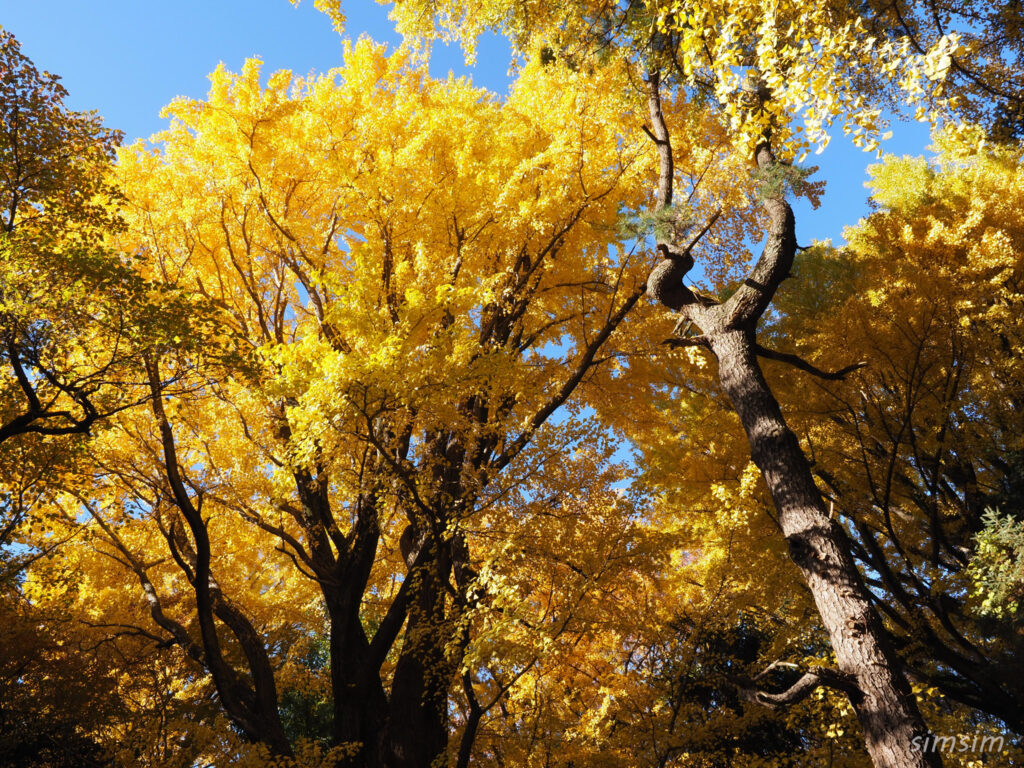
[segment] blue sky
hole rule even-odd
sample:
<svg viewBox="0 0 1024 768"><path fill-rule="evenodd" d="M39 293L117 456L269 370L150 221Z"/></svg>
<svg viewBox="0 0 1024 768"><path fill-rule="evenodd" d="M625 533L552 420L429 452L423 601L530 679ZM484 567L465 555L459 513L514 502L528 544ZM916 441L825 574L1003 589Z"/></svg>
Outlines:
<svg viewBox="0 0 1024 768"><path fill-rule="evenodd" d="M23 52L39 67L61 75L69 92L68 105L75 109L97 109L110 127L125 131L127 141L148 136L165 126L158 113L174 96L204 97L208 87L207 75L222 61L235 72L250 55L262 57L267 72L286 68L301 74L325 71L341 63L342 43L325 17L307 0L295 9L285 0L176 0L170 4L141 0L7 0L0 23L20 40ZM839 134L824 153L806 161L819 166L828 186L821 208L813 213L806 204L796 207L799 242L829 238L840 242L842 229L867 213L866 166L876 158L855 149ZM476 84L501 93L507 89L508 49L500 39L488 38L481 43L478 66L466 68L460 50L436 46L430 68L435 76L444 76L450 71L471 77ZM343 5L348 19L346 34L354 39L362 34L393 45L399 42L387 17L389 9L368 0L350 0ZM894 136L883 149L894 154L921 154L928 143L927 126L894 122Z"/></svg>

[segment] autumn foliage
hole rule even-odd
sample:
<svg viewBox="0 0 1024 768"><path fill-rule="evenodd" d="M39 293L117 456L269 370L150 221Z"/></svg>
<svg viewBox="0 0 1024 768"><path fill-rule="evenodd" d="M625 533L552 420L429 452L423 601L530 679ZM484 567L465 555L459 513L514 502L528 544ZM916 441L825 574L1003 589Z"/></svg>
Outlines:
<svg viewBox="0 0 1024 768"><path fill-rule="evenodd" d="M1015 75L1012 34L998 50L932 23L925 7L784 4L404 2L394 12L408 44L393 52L366 39L345 46L343 66L317 77L264 72L257 60L212 73L208 97L169 104L165 131L125 148L95 115L66 110L59 82L24 59L12 35L0 31L0 762L14 766L641 766L902 766L903 735L971 732L1001 739L990 754L946 754L946 765L1021 765L1022 407L1024 200L1015 96L993 74ZM884 109L895 104L936 126L932 158L886 158L872 170L873 214L846 230L846 244L798 247L788 200L826 193L796 162L840 124L869 150L884 140ZM432 37L458 37L470 52L484 29L508 32L520 58L509 93L501 98L460 79L431 79L422 58ZM882 672L851 668L851 637L870 649ZM942 764L917 750L914 766Z"/></svg>

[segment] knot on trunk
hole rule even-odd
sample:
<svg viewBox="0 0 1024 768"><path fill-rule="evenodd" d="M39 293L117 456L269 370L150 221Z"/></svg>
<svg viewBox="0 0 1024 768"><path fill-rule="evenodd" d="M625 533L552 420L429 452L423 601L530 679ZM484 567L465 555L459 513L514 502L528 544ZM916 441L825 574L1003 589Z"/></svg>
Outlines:
<svg viewBox="0 0 1024 768"><path fill-rule="evenodd" d="M797 566L803 570L810 570L815 557L815 550L813 544L801 536L788 539L791 559Z"/></svg>

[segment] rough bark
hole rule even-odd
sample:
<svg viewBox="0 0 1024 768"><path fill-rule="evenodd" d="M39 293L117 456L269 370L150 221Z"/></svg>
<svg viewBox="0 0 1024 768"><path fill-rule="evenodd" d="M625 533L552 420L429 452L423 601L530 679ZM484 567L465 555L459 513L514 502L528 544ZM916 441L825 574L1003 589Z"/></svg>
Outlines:
<svg viewBox="0 0 1024 768"><path fill-rule="evenodd" d="M333 601L328 603L332 689L332 700L334 704L333 741L335 745L359 743L363 745L361 752L352 756L343 764L351 768L362 768L379 764L377 740L387 714L387 698L379 679L379 670L372 669L368 658L369 646L357 612L353 621L352 610Z"/></svg>
<svg viewBox="0 0 1024 768"><path fill-rule="evenodd" d="M925 737L927 730L896 655L852 557L842 530L829 516L806 459L757 363L756 325L772 300L776 288L789 274L796 252L795 223L792 209L781 192L764 201L769 217L764 253L735 293L723 305L699 301L684 285L668 285L666 276L682 278L679 261L671 257L681 251L676 243L658 242L662 258L648 283L648 293L698 327L702 333L701 342L717 357L720 384L738 415L749 440L752 460L759 468L772 497L792 559L808 584L835 653L839 674L856 686L848 695L863 728L866 748L876 768L939 768L940 756L914 749L914 736ZM649 78L649 104L661 166L657 207L671 203L670 167L664 157L669 135L661 109L658 76ZM768 136L755 153L759 168L776 164Z"/></svg>
<svg viewBox="0 0 1024 768"><path fill-rule="evenodd" d="M753 333L748 330L726 330L708 335L712 350L718 359L720 383L739 416L749 439L752 459L761 471L773 499L791 557L805 578L831 642L840 671L856 682L857 691L849 696L863 728L866 746L876 768L912 768L942 765L937 755L913 749L914 738L927 733L897 656L873 607L837 523L829 518L806 458L763 377L755 357Z"/></svg>
<svg viewBox="0 0 1024 768"><path fill-rule="evenodd" d="M445 658L445 643L450 639L446 632L445 588L450 572L450 561L439 542L431 541L429 536L415 537L410 527L402 538L402 553L408 564L413 595L409 610L404 640L392 681L388 724L383 736L382 765L386 768L420 768L429 766L447 747L447 697L451 674ZM415 562L422 546L441 551L431 555L420 565Z"/></svg>

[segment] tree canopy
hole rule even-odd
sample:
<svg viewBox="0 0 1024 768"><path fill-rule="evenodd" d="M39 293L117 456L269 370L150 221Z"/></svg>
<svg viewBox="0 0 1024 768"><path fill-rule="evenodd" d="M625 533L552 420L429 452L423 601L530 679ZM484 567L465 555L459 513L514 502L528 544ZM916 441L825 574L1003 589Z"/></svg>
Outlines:
<svg viewBox="0 0 1024 768"><path fill-rule="evenodd" d="M320 76L218 67L205 100L174 100L164 132L125 148L95 114L68 111L57 77L36 70L9 33L0 32L0 377L0 763L21 766L651 767L1020 765L1022 540L1021 280L1023 244L1018 9L980 4L967 11L934 3L517 3L402 0L392 12L408 43L393 52L367 39L345 44L343 65ZM826 193L798 158L828 142L833 122L875 150L894 106L936 124L934 158L885 158L872 171L873 214L847 228L844 246L798 238L791 200ZM519 58L506 96L427 74L428 41L446 36L473 44L489 28L509 34ZM339 7L318 2L340 29Z"/></svg>

